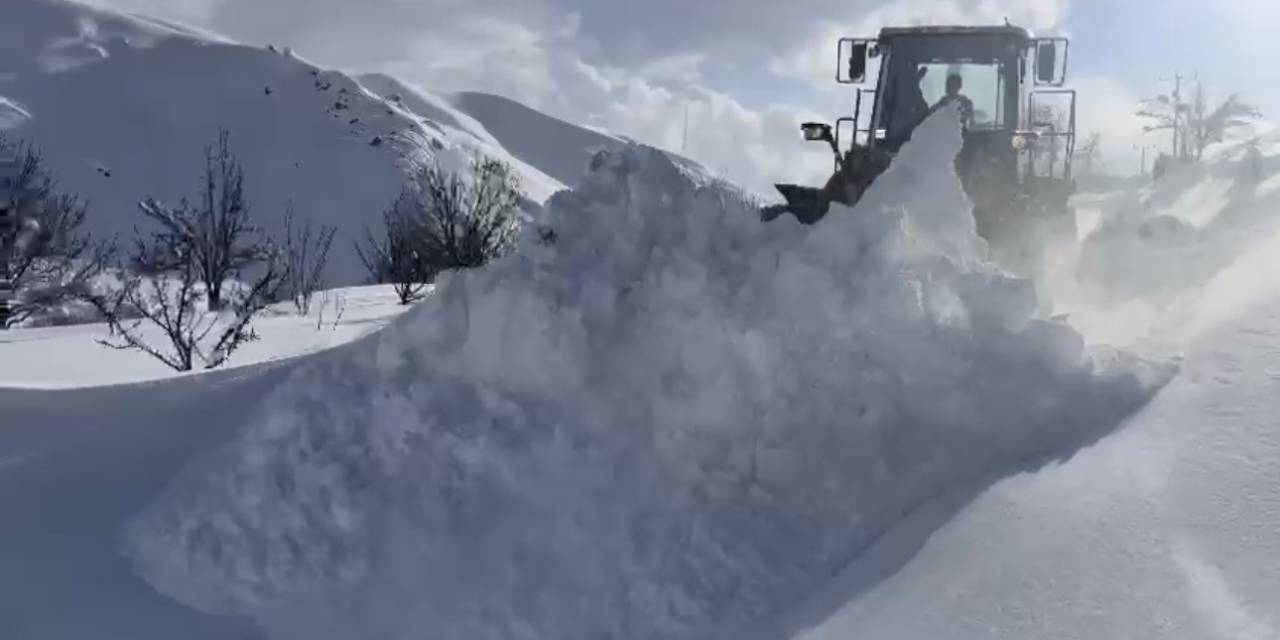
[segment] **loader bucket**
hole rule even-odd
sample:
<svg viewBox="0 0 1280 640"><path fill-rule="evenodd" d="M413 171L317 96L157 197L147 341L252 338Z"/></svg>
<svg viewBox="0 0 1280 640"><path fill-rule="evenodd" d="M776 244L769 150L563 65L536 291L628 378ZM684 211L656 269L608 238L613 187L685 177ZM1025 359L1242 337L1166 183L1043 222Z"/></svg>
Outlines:
<svg viewBox="0 0 1280 640"><path fill-rule="evenodd" d="M790 184L775 184L776 189L786 199L786 204L766 207L761 211L762 220L768 222L786 213L793 214L802 224L811 225L821 220L828 212L832 202L854 207L878 176L887 169L892 156L885 152L856 145L844 155L839 167L824 186L819 188Z"/></svg>

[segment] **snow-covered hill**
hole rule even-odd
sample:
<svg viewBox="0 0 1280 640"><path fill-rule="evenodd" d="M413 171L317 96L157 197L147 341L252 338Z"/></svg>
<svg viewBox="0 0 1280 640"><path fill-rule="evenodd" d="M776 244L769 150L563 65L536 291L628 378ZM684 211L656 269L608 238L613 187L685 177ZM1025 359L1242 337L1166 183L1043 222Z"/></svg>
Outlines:
<svg viewBox="0 0 1280 640"><path fill-rule="evenodd" d="M42 149L52 170L67 189L88 197L92 206L89 228L104 235L126 235L139 218L136 202L149 195L169 202L196 192L204 147L215 141L219 127L229 130L233 149L246 168L247 192L257 220L270 231L279 231L287 203L292 199L300 215L340 228L330 268L335 284L355 283L365 276L350 244L398 194L409 168L437 156L446 156L451 166L474 151L511 158L492 138L478 138L450 126L429 121L405 106L376 96L342 73L321 69L290 53L240 45L209 35L143 18L110 13L65 0L5 0L0 25L0 128L10 138L29 139ZM531 166L516 162L529 199L540 203L563 186ZM451 110L429 114L447 120Z"/></svg>
<svg viewBox="0 0 1280 640"><path fill-rule="evenodd" d="M550 116L506 97L491 94L472 92L438 95L384 74L373 73L356 76L364 86L422 117L465 132L489 147L509 155L512 162L541 171L560 184L573 187L587 176L591 159L600 151L616 151L635 143L626 137L599 131ZM668 150L658 150L675 163L688 168L691 173L709 175L709 171L698 163Z"/></svg>
<svg viewBox="0 0 1280 640"><path fill-rule="evenodd" d="M586 176L589 159L600 149L615 151L626 145L626 141L553 118L507 98L484 93L464 92L450 96L450 102L458 109L476 119L512 153L544 171L566 185L576 185Z"/></svg>

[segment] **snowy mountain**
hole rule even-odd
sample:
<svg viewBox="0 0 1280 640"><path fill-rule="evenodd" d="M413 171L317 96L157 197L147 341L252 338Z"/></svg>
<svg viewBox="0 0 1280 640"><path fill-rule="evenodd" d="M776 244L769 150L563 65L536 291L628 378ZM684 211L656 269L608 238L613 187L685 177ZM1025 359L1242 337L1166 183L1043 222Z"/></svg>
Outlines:
<svg viewBox="0 0 1280 640"><path fill-rule="evenodd" d="M491 94L465 92L450 96L450 103L459 110L471 116L484 125L509 151L532 165L540 167L550 175L566 185L575 185L586 176L588 161L600 149L616 151L628 143L619 137L604 134L568 123L541 113L512 100Z"/></svg>
<svg viewBox="0 0 1280 640"><path fill-rule="evenodd" d="M340 229L330 268L334 283L356 283L365 275L349 243L378 220L381 210L396 198L409 169L440 156L452 167L476 151L512 160L493 138L454 126L466 116L449 107L423 115L371 93L346 74L319 68L289 52L236 44L221 38L143 18L105 12L65 0L5 0L0 28L0 130L11 139L28 139L42 149L50 167L67 190L79 193L91 202L90 230L100 234L126 236L138 219L137 202L148 195L170 202L195 195L205 146L215 142L219 127L230 131L233 150L245 166L247 193L258 223L278 232L288 202L293 200L299 214ZM524 188L531 202L539 203L564 186L537 169L516 161Z"/></svg>
<svg viewBox="0 0 1280 640"><path fill-rule="evenodd" d="M472 92L438 95L383 74L374 73L357 75L358 80L368 89L395 102L421 117L461 130L488 145L510 155L513 162L537 169L561 184L573 187L587 176L591 160L599 150L616 151L637 143L629 138L595 130L550 116L506 97L491 94ZM710 175L709 171L698 163L668 150L655 150L695 173Z"/></svg>

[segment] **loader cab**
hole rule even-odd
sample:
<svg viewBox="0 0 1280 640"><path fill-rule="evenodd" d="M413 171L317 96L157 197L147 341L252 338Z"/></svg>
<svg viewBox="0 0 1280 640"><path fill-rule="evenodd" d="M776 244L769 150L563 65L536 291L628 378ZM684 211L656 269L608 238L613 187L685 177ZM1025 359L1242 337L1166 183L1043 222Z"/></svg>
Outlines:
<svg viewBox="0 0 1280 640"><path fill-rule="evenodd" d="M843 38L839 44L837 81L861 86L874 76L875 87L857 87L853 115L836 122L837 153L855 143L894 154L910 137L915 128L941 104L948 101L948 87L957 85L966 105L963 121L966 154L979 154L1004 164L1021 179L1038 174L1069 180L1075 121L1075 93L1061 88L1065 80L1068 42L1060 38L1039 39L1016 25L984 27L948 26L884 28L876 39Z"/></svg>
<svg viewBox="0 0 1280 640"><path fill-rule="evenodd" d="M869 143L897 150L910 136L912 130L946 99L948 84L959 85L959 92L972 104L972 114L966 114L965 131L974 134L1002 133L1017 127L1019 117L1021 77L1029 38L1025 31L1013 27L994 30L965 30L940 28L884 29L878 42L880 62L878 89L875 93L869 130L872 134Z"/></svg>
<svg viewBox="0 0 1280 640"><path fill-rule="evenodd" d="M876 39L842 38L838 44L837 82L857 85L852 116L839 118L833 125L812 122L801 125L806 139L826 144L833 154L834 172L822 188L784 183L775 185L786 203L763 206L760 216L767 222L788 213L804 224L817 224L834 204L855 205L923 121L942 107L960 104L963 143L955 162L956 173L971 201L978 234L988 241L994 258L1017 272L1033 272L1044 254L1040 245L1076 239L1075 218L1068 201L1074 188L1071 165L1075 139L1075 91L1063 88L1067 64L1067 40L1059 38L1035 38L1025 29L1007 24L999 26L936 26L883 29ZM875 86L864 86L872 78Z"/></svg>

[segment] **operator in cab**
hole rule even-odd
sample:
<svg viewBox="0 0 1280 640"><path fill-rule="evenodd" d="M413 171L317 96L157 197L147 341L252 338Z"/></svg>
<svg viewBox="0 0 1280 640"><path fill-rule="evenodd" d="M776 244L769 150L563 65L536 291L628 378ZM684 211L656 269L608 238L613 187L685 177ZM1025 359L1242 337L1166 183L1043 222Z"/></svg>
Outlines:
<svg viewBox="0 0 1280 640"><path fill-rule="evenodd" d="M931 108L930 113L935 112L948 104L957 103L959 106L962 128L967 130L972 125L974 116L974 107L972 101L966 96L961 93L963 86L963 79L959 73L954 71L947 76L945 86L945 95Z"/></svg>

